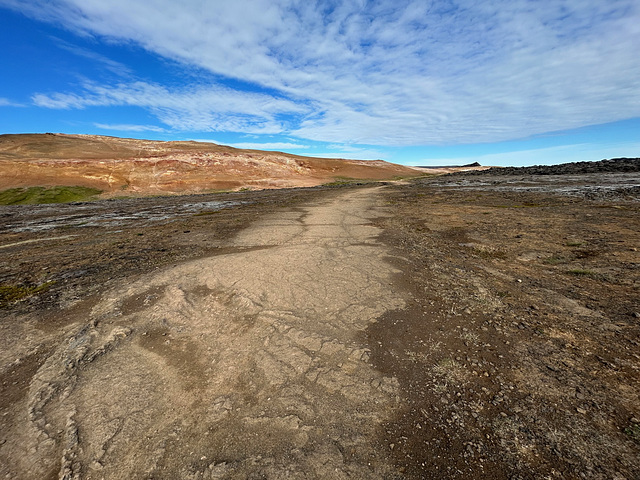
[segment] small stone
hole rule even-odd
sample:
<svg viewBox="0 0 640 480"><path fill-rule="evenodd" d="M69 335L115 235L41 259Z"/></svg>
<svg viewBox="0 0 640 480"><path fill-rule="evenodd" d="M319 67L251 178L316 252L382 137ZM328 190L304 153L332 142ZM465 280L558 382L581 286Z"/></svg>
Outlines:
<svg viewBox="0 0 640 480"><path fill-rule="evenodd" d="M640 419L636 418L637 417L632 417L630 420L631 423L635 423L636 424L640 423Z"/></svg>
<svg viewBox="0 0 640 480"><path fill-rule="evenodd" d="M583 414L583 415L587 413L588 412L584 409L579 407L577 409L576 407L576 411L581 414Z"/></svg>
<svg viewBox="0 0 640 480"><path fill-rule="evenodd" d="M635 318L640 318L640 312L635 312L631 315Z"/></svg>

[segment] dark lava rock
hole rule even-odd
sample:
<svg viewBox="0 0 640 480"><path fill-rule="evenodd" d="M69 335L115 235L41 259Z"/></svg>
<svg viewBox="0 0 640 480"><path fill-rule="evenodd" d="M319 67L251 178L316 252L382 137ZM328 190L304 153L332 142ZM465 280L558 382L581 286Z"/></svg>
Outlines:
<svg viewBox="0 0 640 480"><path fill-rule="evenodd" d="M457 173L457 175L484 175L488 174L495 175L566 175L592 173L621 173L640 172L640 158L616 158L592 162L585 161L581 162L574 162L556 165L539 165L527 167L496 167L486 170Z"/></svg>

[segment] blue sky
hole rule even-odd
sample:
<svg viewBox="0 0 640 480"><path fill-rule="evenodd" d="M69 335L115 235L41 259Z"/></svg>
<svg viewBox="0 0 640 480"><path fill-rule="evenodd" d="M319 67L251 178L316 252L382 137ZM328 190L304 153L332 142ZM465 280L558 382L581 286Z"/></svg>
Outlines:
<svg viewBox="0 0 640 480"><path fill-rule="evenodd" d="M165 140L204 140L246 148L274 149L304 155L386 160L413 165L462 164L477 161L485 165L531 165L640 155L640 3L636 0L441 0L403 1L209 0L0 0L0 133L51 132L99 134Z"/></svg>

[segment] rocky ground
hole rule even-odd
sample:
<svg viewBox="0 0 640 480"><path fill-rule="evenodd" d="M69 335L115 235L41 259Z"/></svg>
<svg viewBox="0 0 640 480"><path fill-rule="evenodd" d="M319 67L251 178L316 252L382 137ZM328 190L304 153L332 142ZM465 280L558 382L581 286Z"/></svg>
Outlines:
<svg viewBox="0 0 640 480"><path fill-rule="evenodd" d="M640 177L632 172L570 175L451 175L404 183L107 201L64 205L3 207L0 211L1 307L0 475L14 478L640 478L640 383L639 379Z"/></svg>
<svg viewBox="0 0 640 480"><path fill-rule="evenodd" d="M381 431L398 465L402 465L411 478L569 478L639 478L639 409L640 258L639 175L608 174L599 176L543 177L449 176L391 189L388 197L396 213L383 221L385 241L404 253L397 264L413 297L403 311L390 312L368 330L374 366L399 380L407 403Z"/></svg>
<svg viewBox="0 0 640 480"><path fill-rule="evenodd" d="M494 167L487 171L471 170L465 173L467 175L487 174L492 175L510 176L519 175L573 175L593 174L614 173L629 173L640 172L640 158L624 158L607 159L596 162L574 162L557 165L538 165L526 167Z"/></svg>

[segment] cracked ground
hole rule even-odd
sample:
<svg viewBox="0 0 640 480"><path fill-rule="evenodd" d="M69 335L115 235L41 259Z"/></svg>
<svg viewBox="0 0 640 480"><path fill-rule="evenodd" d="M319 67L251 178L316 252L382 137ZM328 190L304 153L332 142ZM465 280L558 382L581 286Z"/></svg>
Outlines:
<svg viewBox="0 0 640 480"><path fill-rule="evenodd" d="M535 189L506 182L494 186L484 177L459 183L454 177L383 186L358 186L100 202L61 206L3 207L0 232L0 284L17 296L4 298L1 313L0 474L8 478L110 479L115 478L199 479L290 478L638 478L640 451L638 249L640 244L637 200L606 191L606 199L575 196L585 179L572 179L571 190L539 179Z"/></svg>

